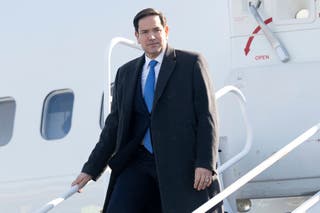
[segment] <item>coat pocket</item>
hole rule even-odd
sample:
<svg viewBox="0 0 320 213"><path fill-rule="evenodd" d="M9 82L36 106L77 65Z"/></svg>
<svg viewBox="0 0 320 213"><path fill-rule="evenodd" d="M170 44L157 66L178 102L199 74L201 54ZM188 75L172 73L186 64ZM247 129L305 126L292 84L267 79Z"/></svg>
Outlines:
<svg viewBox="0 0 320 213"><path fill-rule="evenodd" d="M139 144L140 144L140 140L133 140L129 142L125 145L125 146L118 150L118 152L112 156L108 163L109 166L116 175L121 173L120 172L127 166L128 163L132 158L134 154L138 148Z"/></svg>

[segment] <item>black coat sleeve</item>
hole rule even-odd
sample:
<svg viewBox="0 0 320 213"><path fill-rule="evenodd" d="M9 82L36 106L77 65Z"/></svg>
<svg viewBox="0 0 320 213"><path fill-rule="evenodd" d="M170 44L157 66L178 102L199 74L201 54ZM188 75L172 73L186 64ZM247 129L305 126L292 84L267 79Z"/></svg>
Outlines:
<svg viewBox="0 0 320 213"><path fill-rule="evenodd" d="M117 75L115 81L114 91L111 108L111 112L108 116L105 122L105 125L102 131L98 142L93 150L90 155L88 161L83 165L82 172L86 173L92 176L93 180L97 180L103 172L107 166L108 161L114 152L116 146L117 134L119 118L118 114L119 104L118 102L119 98L119 92L118 90L119 86L120 72L118 69Z"/></svg>
<svg viewBox="0 0 320 213"><path fill-rule="evenodd" d="M217 156L218 143L217 136L217 117L215 100L214 93L208 70L208 67L203 57L200 54L194 66L193 81L193 88L194 106L197 124L196 129L196 158L195 167L199 167L206 168L212 171L216 170L215 169Z"/></svg>

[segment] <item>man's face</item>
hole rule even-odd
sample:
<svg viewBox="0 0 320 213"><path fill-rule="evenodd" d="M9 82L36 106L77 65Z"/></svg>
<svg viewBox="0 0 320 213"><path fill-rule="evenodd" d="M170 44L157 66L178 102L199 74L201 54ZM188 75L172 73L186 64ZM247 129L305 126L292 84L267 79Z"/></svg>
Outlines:
<svg viewBox="0 0 320 213"><path fill-rule="evenodd" d="M157 57L162 51L162 50L166 48L168 36L168 26L163 27L160 20L159 16L155 15L153 16L148 16L143 18L139 20L138 25L138 32L135 32L135 35L139 44L140 44L142 48L145 52L148 57L153 59Z"/></svg>

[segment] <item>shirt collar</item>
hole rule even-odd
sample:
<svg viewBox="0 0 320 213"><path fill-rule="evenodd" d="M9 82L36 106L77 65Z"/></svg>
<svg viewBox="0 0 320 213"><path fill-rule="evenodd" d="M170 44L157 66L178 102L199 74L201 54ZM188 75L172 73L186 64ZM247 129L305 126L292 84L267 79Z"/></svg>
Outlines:
<svg viewBox="0 0 320 213"><path fill-rule="evenodd" d="M164 55L165 50L164 50L154 59L152 59L148 57L145 55L145 64L148 66L151 60L155 60L159 63L157 65L162 63Z"/></svg>

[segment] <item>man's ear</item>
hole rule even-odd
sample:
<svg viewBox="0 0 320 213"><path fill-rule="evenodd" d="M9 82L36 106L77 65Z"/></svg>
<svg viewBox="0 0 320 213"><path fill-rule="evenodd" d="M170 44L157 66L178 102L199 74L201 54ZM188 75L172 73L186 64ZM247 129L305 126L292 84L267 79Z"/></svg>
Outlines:
<svg viewBox="0 0 320 213"><path fill-rule="evenodd" d="M169 28L167 24L164 28L165 34L166 34L166 38L168 38L169 32Z"/></svg>
<svg viewBox="0 0 320 213"><path fill-rule="evenodd" d="M135 31L135 36L137 40L138 44L140 44L139 39L139 33Z"/></svg>

